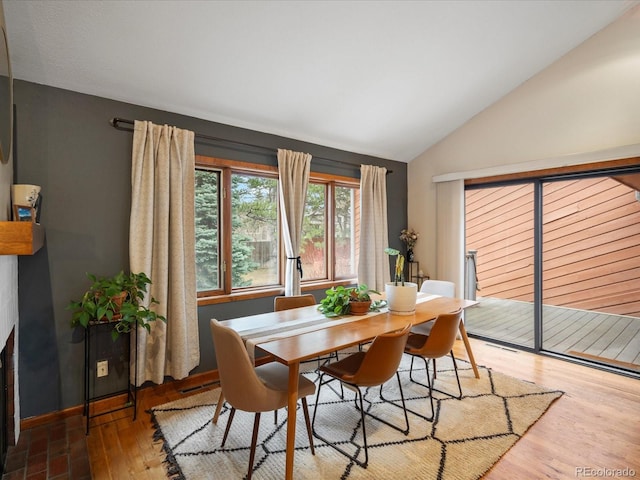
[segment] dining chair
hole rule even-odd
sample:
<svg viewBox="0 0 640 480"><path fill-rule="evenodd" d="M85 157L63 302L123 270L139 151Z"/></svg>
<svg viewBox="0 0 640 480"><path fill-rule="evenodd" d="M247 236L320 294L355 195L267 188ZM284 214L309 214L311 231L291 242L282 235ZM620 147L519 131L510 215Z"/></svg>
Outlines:
<svg viewBox="0 0 640 480"><path fill-rule="evenodd" d="M408 324L401 330L377 336L367 350L354 353L338 361L324 365L320 367L321 374L317 391L312 424L312 430L314 435L365 469L368 464L368 448L365 421L365 414L407 435L409 431L409 422L402 387L398 373L398 369L412 324ZM356 393L356 408L360 410L364 447L365 461L357 459L359 448L355 455L351 455L336 444L316 432L315 427L316 415L318 411L320 392L323 386L337 379L343 385ZM406 425L405 430L381 418L364 409L363 402L362 387L380 386L380 393L384 384L395 374L397 378ZM324 382L324 376L331 377ZM397 407L400 406L392 402L388 402Z"/></svg>
<svg viewBox="0 0 640 480"><path fill-rule="evenodd" d="M247 479L251 479L259 428L261 412L272 411L285 407L288 402L288 367L276 362L269 363L256 367L252 363L241 338L236 331L213 319L210 322L222 394L227 403L232 406L221 444L224 447L235 413L236 409L255 413ZM311 453L315 455L314 447L306 397L315 393L315 384L300 374L299 379L298 399L301 399L308 434Z"/></svg>
<svg viewBox="0 0 640 480"><path fill-rule="evenodd" d="M278 296L274 297L274 311L278 311L285 310L307 306L315 305L316 303L315 297L311 294L302 294L304 295L290 296ZM217 423L218 418L224 402L224 398L221 393L216 409L213 420L213 423ZM278 417L276 409L274 412L274 424L277 424Z"/></svg>
<svg viewBox="0 0 640 480"><path fill-rule="evenodd" d="M296 308L315 305L316 301L313 294L301 294L303 295L285 296L278 296L274 297L274 311L279 311Z"/></svg>
<svg viewBox="0 0 640 480"><path fill-rule="evenodd" d="M436 378L436 359L443 357L449 354L452 359L458 387L459 395L455 398L462 399L462 391L455 358L452 350L456 337L461 319L462 311L460 308L457 312L439 315L433 323L430 333L426 335L414 333L410 334L405 347L404 352L412 356L410 370L410 380L429 389L429 393L431 408L431 417L427 417L417 414L429 421L433 421L434 413L433 390L449 395L454 396L449 393L434 388L433 384ZM413 362L416 357L420 357L424 360L426 371L427 385L413 379ZM434 374L432 379L429 372L429 360L433 360L433 366Z"/></svg>
<svg viewBox="0 0 640 480"><path fill-rule="evenodd" d="M455 297L455 283L453 282L442 280L425 280L420 287L420 292L435 295L446 297ZM425 335L429 335L433 322L426 322L415 326L411 329L413 333L417 333Z"/></svg>

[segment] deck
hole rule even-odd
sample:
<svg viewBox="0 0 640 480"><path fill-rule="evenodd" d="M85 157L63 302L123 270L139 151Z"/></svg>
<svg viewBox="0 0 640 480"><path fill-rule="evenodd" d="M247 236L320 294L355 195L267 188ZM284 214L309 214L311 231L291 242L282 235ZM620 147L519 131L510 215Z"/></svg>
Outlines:
<svg viewBox="0 0 640 480"><path fill-rule="evenodd" d="M544 350L565 354L638 372L640 368L640 318L627 316L595 312L564 307L559 307L544 305L543 310L543 344ZM518 345L533 347L534 343L533 318L533 303L487 297L478 297L479 304L465 311L465 323L469 333Z"/></svg>

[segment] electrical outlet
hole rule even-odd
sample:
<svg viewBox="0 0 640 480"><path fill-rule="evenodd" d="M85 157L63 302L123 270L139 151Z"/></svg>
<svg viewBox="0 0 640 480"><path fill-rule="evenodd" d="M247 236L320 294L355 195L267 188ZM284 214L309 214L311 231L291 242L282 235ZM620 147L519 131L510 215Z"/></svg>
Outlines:
<svg viewBox="0 0 640 480"><path fill-rule="evenodd" d="M104 377L108 375L108 361L106 360L101 360L103 361L98 361L96 367L96 375L99 379L99 377Z"/></svg>

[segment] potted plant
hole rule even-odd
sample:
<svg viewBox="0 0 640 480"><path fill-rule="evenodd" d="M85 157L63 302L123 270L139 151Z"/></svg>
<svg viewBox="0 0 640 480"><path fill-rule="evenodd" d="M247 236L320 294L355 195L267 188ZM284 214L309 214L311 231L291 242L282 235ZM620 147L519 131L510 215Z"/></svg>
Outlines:
<svg viewBox="0 0 640 480"><path fill-rule="evenodd" d="M375 294L380 295L380 293L374 290L368 288L366 284L362 284L355 287L350 290L349 307L349 313L353 315L363 315L370 311L372 304L374 305L374 309L378 310L380 307L374 304L369 294Z"/></svg>
<svg viewBox="0 0 640 480"><path fill-rule="evenodd" d="M93 283L78 302L73 300L68 304L67 309L73 310L71 326L74 327L79 325L86 328L91 324L102 323L115 323L111 334L114 342L120 334L130 332L135 326L139 325L150 331L150 322L158 320L166 321L165 317L160 315L141 304L147 291L147 286L152 282L145 273L125 273L121 270L116 276L99 278L92 274L86 274ZM151 297L149 306L160 303Z"/></svg>
<svg viewBox="0 0 640 480"><path fill-rule="evenodd" d="M368 286L363 284L355 287L349 287L339 286L331 288L325 291L326 297L321 300L318 308L326 317L331 317L349 314L356 315L363 315L370 311L377 311L386 304L382 301L372 301L370 294L375 294L380 295L380 293L367 287Z"/></svg>
<svg viewBox="0 0 640 480"><path fill-rule="evenodd" d="M417 284L412 282L405 282L404 277L404 265L405 261L404 257L398 250L387 247L384 252L390 256L397 256L395 268L394 280L385 284L385 291L390 313L400 315L411 315L415 312L415 308L417 297Z"/></svg>
<svg viewBox="0 0 640 480"><path fill-rule="evenodd" d="M407 248L407 261L411 263L414 261L414 254L413 250L418 239L419 235L414 229L402 229L401 234L399 238L406 244Z"/></svg>

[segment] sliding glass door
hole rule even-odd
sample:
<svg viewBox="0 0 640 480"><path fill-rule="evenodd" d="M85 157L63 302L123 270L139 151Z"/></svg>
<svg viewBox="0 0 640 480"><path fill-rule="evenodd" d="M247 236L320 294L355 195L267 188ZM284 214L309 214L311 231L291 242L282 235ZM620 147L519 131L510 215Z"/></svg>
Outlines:
<svg viewBox="0 0 640 480"><path fill-rule="evenodd" d="M628 169L624 171L540 178L517 184L488 185L465 190L466 250L477 250L476 261L479 306L468 310L465 319L470 334L522 347L551 352L636 373L640 372L640 192L640 172Z"/></svg>

